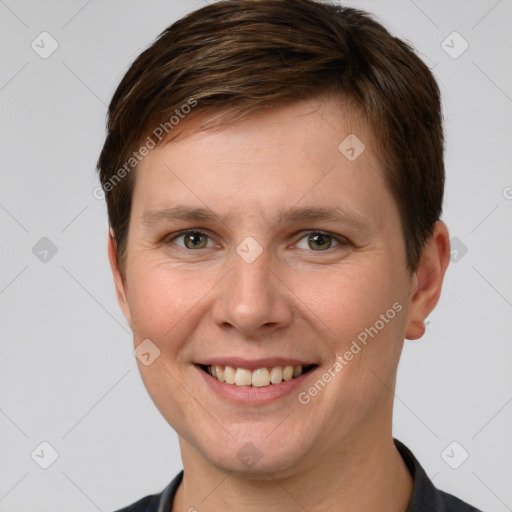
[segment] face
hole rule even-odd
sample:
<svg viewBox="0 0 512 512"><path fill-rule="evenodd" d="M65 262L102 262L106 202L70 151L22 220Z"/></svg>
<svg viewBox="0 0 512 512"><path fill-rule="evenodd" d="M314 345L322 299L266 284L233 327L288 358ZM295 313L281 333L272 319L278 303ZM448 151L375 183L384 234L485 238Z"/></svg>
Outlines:
<svg viewBox="0 0 512 512"><path fill-rule="evenodd" d="M376 146L369 130L338 99L326 98L296 103L255 116L216 131L192 131L150 152L137 170L127 247L126 274L122 280L111 255L121 307L132 329L136 348L146 339L146 362L137 361L144 383L156 406L195 457L219 468L242 473L295 472L317 465L320 459L339 452L358 440L390 433L393 383L403 340L415 310L412 291L418 280L406 269L405 248L397 206L385 184ZM303 366L303 375L269 385L266 370L279 382L279 367ZM251 386L223 383L206 372L205 365L219 364L223 378L256 383ZM339 146L352 132L365 146L353 139Z"/></svg>

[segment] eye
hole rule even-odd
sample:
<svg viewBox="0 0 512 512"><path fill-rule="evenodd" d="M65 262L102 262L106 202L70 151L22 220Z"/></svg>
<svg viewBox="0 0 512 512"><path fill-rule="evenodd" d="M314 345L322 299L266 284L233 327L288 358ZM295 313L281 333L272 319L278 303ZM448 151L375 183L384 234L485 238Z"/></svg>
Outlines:
<svg viewBox="0 0 512 512"><path fill-rule="evenodd" d="M184 231L176 235L171 238L167 238L164 243L168 244L172 242L174 243L178 240L183 239L184 247L186 249L200 249L209 248L213 245L207 246L208 238L209 238L207 234L201 231L197 230L187 230L189 231Z"/></svg>
<svg viewBox="0 0 512 512"><path fill-rule="evenodd" d="M337 236L329 233L318 231L311 231L303 236L296 245L300 249L311 249L315 252L325 252L339 245L346 246L350 244L348 240L341 236ZM208 234L200 230L195 229L183 231L166 238L163 242L166 244L174 243L182 248L191 250L198 249L203 249L215 247ZM176 241L183 240L182 244ZM210 245L207 244L210 240Z"/></svg>
<svg viewBox="0 0 512 512"><path fill-rule="evenodd" d="M302 240L306 240L307 248L303 244L302 248L298 243L297 246L301 249L305 249L309 248L314 250L316 252L324 252L330 249L339 245L348 245L349 241L341 237L334 236L328 233L316 231L308 232L301 240L300 238L299 244ZM335 245L332 245L334 241Z"/></svg>

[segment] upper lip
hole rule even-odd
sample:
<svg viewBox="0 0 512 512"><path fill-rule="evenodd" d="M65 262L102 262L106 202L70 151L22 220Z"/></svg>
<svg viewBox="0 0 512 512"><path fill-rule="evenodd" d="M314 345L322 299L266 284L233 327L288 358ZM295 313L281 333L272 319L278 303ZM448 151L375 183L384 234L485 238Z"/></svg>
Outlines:
<svg viewBox="0 0 512 512"><path fill-rule="evenodd" d="M277 366L283 367L288 366L296 366L300 365L304 366L308 366L315 363L308 362L301 360L290 358L285 358L279 357L255 359L250 360L238 357L231 357L227 358L221 357L211 357L195 364L210 366L218 365L219 366L228 366L236 368L242 368L252 370L260 368L269 368Z"/></svg>

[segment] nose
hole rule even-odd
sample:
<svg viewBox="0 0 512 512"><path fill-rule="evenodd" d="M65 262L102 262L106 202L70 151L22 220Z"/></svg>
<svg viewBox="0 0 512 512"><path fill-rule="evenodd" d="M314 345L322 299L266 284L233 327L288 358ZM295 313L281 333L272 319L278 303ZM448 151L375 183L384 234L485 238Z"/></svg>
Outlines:
<svg viewBox="0 0 512 512"><path fill-rule="evenodd" d="M216 325L224 330L229 329L237 332L245 337L253 337L259 339L265 336L269 336L271 332L285 328L291 323L294 309L292 305L293 294L279 274L279 270L266 255L265 251L252 263L247 262L235 253L231 269L221 282L218 294L213 309L213 319Z"/></svg>

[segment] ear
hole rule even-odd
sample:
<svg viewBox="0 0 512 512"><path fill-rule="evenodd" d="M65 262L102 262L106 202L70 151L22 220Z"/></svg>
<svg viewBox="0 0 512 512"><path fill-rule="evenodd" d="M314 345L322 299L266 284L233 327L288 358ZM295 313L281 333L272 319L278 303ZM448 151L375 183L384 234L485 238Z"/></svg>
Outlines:
<svg viewBox="0 0 512 512"><path fill-rule="evenodd" d="M126 282L119 268L116 252L116 244L112 227L109 228L108 247L108 254L115 285L117 299L125 318L130 326L131 328L131 317L127 299L126 296Z"/></svg>
<svg viewBox="0 0 512 512"><path fill-rule="evenodd" d="M412 297L409 304L405 335L407 339L413 340L421 338L425 331L425 320L437 304L440 296L444 276L450 260L450 246L449 233L446 225L441 221L437 221L432 235L423 250L420 262L411 284L411 291Z"/></svg>

